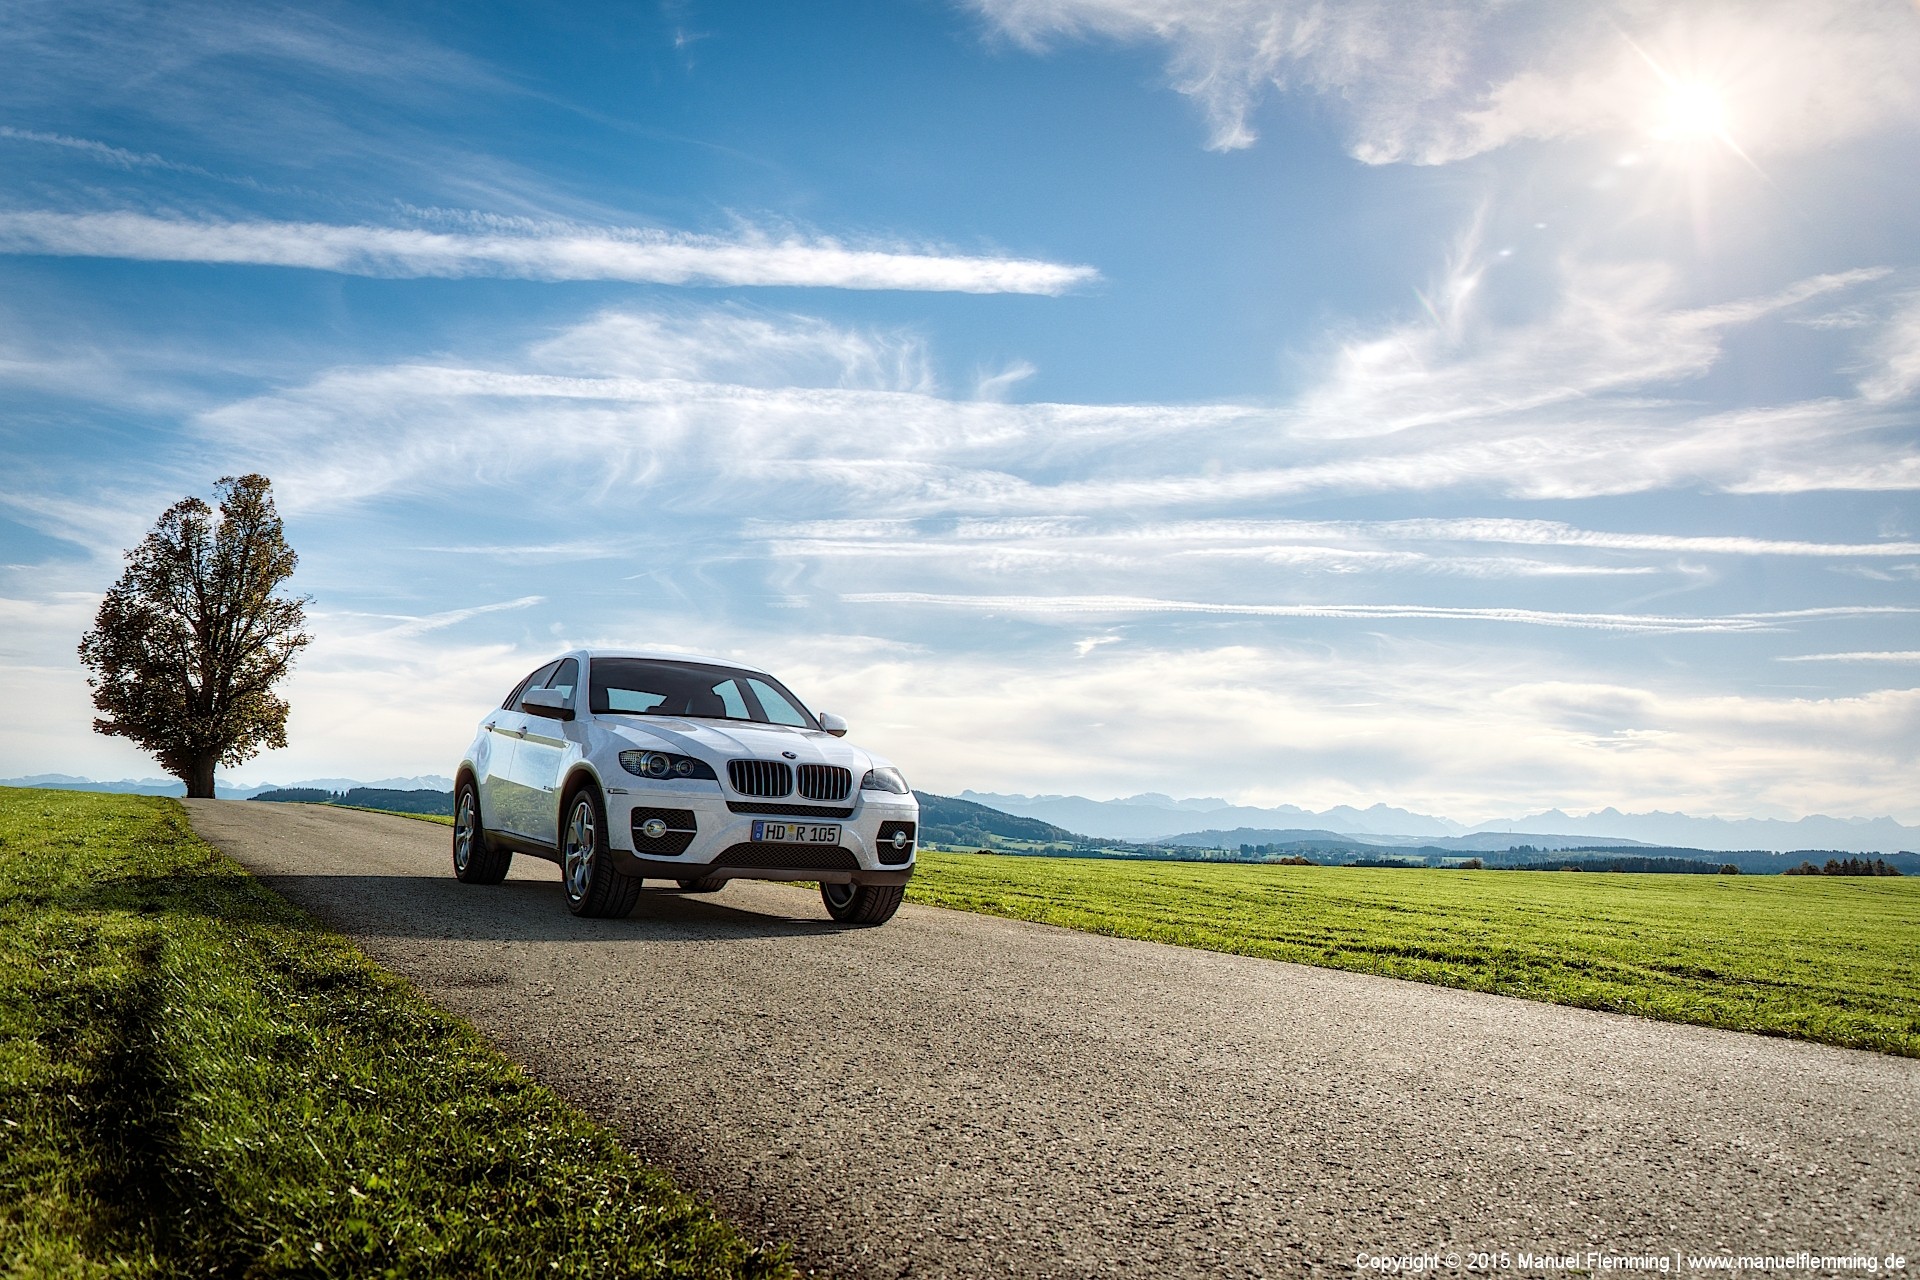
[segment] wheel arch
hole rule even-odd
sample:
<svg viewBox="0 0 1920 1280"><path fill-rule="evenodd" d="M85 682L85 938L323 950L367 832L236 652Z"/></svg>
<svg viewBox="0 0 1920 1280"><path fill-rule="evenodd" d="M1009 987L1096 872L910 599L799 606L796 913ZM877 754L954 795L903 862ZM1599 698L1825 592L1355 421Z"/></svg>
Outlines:
<svg viewBox="0 0 1920 1280"><path fill-rule="evenodd" d="M458 798L462 787L468 785L473 787L476 807L479 811L481 827L491 829L485 808L483 791L478 785L477 772L471 761L463 761L456 770L453 786L453 802L456 819L458 814Z"/></svg>
<svg viewBox="0 0 1920 1280"><path fill-rule="evenodd" d="M560 816L564 820L564 812L578 791L585 786L591 786L598 792L603 811L606 805L607 788L598 772L589 761L583 759L574 763L565 774L558 789Z"/></svg>

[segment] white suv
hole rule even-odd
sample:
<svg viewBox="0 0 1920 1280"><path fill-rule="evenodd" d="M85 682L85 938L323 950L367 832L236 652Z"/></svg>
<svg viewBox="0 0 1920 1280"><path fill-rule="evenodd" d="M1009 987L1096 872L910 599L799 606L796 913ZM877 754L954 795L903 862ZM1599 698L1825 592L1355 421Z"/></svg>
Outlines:
<svg viewBox="0 0 1920 1280"><path fill-rule="evenodd" d="M619 917L631 910L647 877L675 881L686 892L712 892L732 878L818 881L828 913L843 924L881 924L896 912L914 865L919 804L899 772L884 760L843 741L846 723L830 713L815 715L768 673L721 660L634 652L575 651L530 673L483 722L456 773L453 859L456 876L465 883L497 884L517 851L560 863L569 908L577 915Z"/></svg>

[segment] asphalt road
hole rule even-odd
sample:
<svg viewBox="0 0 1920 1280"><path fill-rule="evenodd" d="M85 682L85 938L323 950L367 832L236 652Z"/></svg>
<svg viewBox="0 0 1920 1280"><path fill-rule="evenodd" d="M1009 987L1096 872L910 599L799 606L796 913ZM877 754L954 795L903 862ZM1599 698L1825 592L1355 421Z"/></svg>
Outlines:
<svg viewBox="0 0 1920 1280"><path fill-rule="evenodd" d="M829 922L815 892L743 881L710 898L648 893L626 921L577 921L565 911L555 866L522 858L501 887L464 887L451 877L447 829L404 819L299 805L188 801L198 832L448 1008L752 1233L793 1242L800 1262L843 1277L1354 1274L1357 1259L1485 1251L1545 1254L1905 1254L1920 1271L1920 1061L1646 1021L1364 976L1109 938L910 905L882 929L844 931Z"/></svg>

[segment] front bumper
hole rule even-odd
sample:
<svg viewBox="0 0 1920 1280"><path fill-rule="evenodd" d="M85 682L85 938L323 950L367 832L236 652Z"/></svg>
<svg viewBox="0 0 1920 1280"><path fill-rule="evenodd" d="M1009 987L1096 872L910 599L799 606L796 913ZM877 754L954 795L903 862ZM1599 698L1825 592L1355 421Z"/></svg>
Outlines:
<svg viewBox="0 0 1920 1280"><path fill-rule="evenodd" d="M653 879L744 878L903 886L912 874L917 852L918 804L911 798L861 791L839 806L730 797L714 784L644 784L610 788L606 796L610 851L616 866L625 874ZM841 828L838 844L754 843L751 832L756 819L813 825L831 823ZM650 839L639 828L651 817L663 819L669 831ZM902 847L891 837L904 830L908 839Z"/></svg>

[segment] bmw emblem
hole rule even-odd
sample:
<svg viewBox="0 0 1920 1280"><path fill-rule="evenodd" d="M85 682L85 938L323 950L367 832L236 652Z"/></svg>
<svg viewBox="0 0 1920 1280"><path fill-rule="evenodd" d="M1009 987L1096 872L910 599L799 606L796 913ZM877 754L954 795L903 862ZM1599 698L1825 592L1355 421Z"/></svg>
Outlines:
<svg viewBox="0 0 1920 1280"><path fill-rule="evenodd" d="M797 759L797 753L789 750L781 752L786 759L792 760Z"/></svg>

